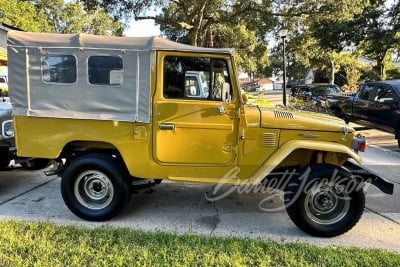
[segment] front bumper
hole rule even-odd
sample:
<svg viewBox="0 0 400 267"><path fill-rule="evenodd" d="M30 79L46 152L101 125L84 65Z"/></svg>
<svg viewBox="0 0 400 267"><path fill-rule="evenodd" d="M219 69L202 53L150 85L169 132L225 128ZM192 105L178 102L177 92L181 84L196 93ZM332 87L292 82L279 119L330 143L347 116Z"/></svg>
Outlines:
<svg viewBox="0 0 400 267"><path fill-rule="evenodd" d="M372 184L378 188L384 193L392 195L394 191L394 184L366 169L360 165L355 162L351 161L346 161L344 165L343 166L346 170L352 174L355 179L359 179L363 182L371 183Z"/></svg>

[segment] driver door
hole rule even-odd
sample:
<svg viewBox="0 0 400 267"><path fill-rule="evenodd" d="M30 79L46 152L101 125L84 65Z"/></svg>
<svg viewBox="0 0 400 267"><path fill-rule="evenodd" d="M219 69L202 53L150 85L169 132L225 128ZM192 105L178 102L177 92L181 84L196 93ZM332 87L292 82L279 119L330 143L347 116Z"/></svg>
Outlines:
<svg viewBox="0 0 400 267"><path fill-rule="evenodd" d="M185 165L210 166L228 166L234 163L236 158L238 115L238 106L230 101L232 95L231 86L227 61L222 59L215 59L203 57L185 56L170 56L160 53L163 64L163 68L157 77L162 80L158 86L153 106L154 117L153 132L153 156L158 163L164 165Z"/></svg>

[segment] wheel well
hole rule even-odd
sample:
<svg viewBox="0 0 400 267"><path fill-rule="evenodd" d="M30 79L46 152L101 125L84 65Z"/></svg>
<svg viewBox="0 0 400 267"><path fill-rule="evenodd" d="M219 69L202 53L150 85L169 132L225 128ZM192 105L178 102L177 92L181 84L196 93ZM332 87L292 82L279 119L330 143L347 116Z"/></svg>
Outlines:
<svg viewBox="0 0 400 267"><path fill-rule="evenodd" d="M74 141L67 144L63 149L57 161L59 162L58 174L61 175L64 171L72 162L81 157L85 155L92 154L102 154L111 156L120 162L121 166L123 166L127 171L127 168L121 155L116 147L109 143L103 142Z"/></svg>
<svg viewBox="0 0 400 267"><path fill-rule="evenodd" d="M344 154L336 152L325 151L306 149L298 149L291 152L282 162L276 169L280 169L290 167L298 167L303 168L311 164L324 163L333 165L340 166L347 160L348 156Z"/></svg>

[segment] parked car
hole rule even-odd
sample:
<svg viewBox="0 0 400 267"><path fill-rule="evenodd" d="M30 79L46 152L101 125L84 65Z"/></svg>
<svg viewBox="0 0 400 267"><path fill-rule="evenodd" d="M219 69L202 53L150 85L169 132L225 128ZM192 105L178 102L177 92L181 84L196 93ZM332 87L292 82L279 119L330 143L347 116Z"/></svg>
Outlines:
<svg viewBox="0 0 400 267"><path fill-rule="evenodd" d="M284 107L266 108L244 103L240 92L232 50L197 47L176 43L157 37L141 38L67 34L53 34L10 31L8 35L8 48L10 92L13 106L18 156L52 159L54 168L46 174L61 176L61 194L67 207L78 216L84 219L98 221L108 220L119 214L129 201L132 191L156 185L164 179L180 182L212 183L218 185L254 186L254 188L273 187L284 191L286 212L296 225L306 232L318 236L335 236L348 231L358 222L364 210L364 183L371 183L387 194L393 194L393 184L363 168L361 157L356 153L365 149L365 139L356 137L354 130L339 119L329 115L288 109ZM187 98L184 78L194 72L200 74L192 80L210 91L202 97Z"/></svg>
<svg viewBox="0 0 400 267"><path fill-rule="evenodd" d="M206 75L208 74L201 71L187 71L185 74L185 96L186 98L199 99L207 99L209 94L209 89L207 83L203 81L207 79Z"/></svg>
<svg viewBox="0 0 400 267"><path fill-rule="evenodd" d="M365 126L374 128L394 134L400 148L400 80L387 80L385 81L368 82L361 85L357 93L350 96L330 96L326 98L327 105L338 117L342 118L347 122L355 122Z"/></svg>
<svg viewBox="0 0 400 267"><path fill-rule="evenodd" d="M289 81L288 83L287 81L286 87L288 88L292 88L297 85L299 85L302 83L298 81Z"/></svg>
<svg viewBox="0 0 400 267"><path fill-rule="evenodd" d="M13 154L12 148L15 147L14 134L12 114L12 107L8 97L0 97L0 126L1 124L0 133L0 169L6 168L9 164L11 159L13 159Z"/></svg>
<svg viewBox="0 0 400 267"><path fill-rule="evenodd" d="M314 106L319 107L325 107L325 100L328 95L336 95L344 93L339 86L335 85L328 84L322 83L317 84L307 84L297 85L292 88L290 92L290 101L293 103L298 103L299 99L303 103L308 103Z"/></svg>

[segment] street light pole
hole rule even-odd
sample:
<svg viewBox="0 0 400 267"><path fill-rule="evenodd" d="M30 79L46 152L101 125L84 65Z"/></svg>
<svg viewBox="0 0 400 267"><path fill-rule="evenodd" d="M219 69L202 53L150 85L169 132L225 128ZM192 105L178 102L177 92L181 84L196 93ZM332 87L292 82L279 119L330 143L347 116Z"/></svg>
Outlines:
<svg viewBox="0 0 400 267"><path fill-rule="evenodd" d="M285 47L286 47L285 43L285 39L287 36L288 32L288 28L284 27L279 30L279 36L281 37L283 45L283 105L286 106L286 54Z"/></svg>

